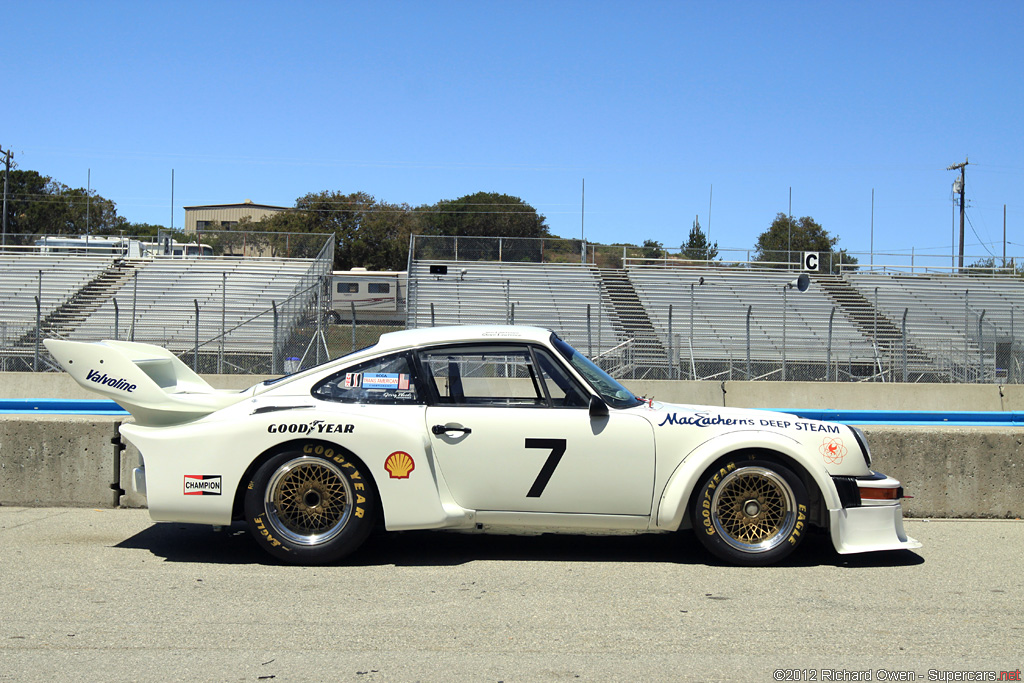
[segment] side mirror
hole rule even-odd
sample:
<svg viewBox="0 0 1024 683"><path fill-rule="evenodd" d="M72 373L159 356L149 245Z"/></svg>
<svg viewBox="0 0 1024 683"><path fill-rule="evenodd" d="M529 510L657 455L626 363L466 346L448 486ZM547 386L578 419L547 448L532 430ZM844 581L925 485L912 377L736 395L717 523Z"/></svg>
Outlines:
<svg viewBox="0 0 1024 683"><path fill-rule="evenodd" d="M589 413L591 417L603 417L609 415L608 407L602 399L595 395L591 395L589 407Z"/></svg>

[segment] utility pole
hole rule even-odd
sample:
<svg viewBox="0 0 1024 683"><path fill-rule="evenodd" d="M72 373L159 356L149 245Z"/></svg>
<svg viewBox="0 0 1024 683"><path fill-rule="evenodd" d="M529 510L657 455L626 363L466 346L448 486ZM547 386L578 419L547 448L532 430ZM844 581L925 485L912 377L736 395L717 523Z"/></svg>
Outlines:
<svg viewBox="0 0 1024 683"><path fill-rule="evenodd" d="M585 178L583 178L581 188L581 263L586 263L586 258L585 226Z"/></svg>
<svg viewBox="0 0 1024 683"><path fill-rule="evenodd" d="M2 236L0 243L4 246L6 245L7 213L8 183L8 178L13 154L10 150L4 151L0 146L0 154L3 158L5 163L3 198Z"/></svg>
<svg viewBox="0 0 1024 683"><path fill-rule="evenodd" d="M949 166L946 170L960 170L959 184L960 206L960 228L958 258L958 272L963 270L965 226L965 169L969 162L965 155L965 162ZM958 185L954 183L954 191Z"/></svg>

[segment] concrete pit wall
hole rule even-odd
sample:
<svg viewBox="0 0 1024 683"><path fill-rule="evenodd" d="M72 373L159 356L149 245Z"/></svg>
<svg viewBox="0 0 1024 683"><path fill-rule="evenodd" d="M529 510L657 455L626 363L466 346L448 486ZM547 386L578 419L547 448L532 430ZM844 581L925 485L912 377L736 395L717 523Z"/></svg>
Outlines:
<svg viewBox="0 0 1024 683"><path fill-rule="evenodd" d="M120 503L119 492L110 487L121 479L121 459L118 447L113 443L122 420L104 416L92 417L45 415L32 416L14 415L0 415L0 504L24 506L62 506L115 507Z"/></svg>
<svg viewBox="0 0 1024 683"><path fill-rule="evenodd" d="M975 517L1016 518L1024 516L1024 428L866 426L876 468L901 480L911 498L904 502L906 514L917 517ZM0 504L32 506L143 506L145 500L131 492L132 469L138 465L138 452L129 444L122 450L112 440L124 416L0 415ZM789 408L975 411L1024 410L1024 385L941 385L868 383L624 381L634 392L666 402L750 408ZM63 373L0 373L0 398L97 398ZM248 375L206 376L207 381L216 388L243 389L264 379Z"/></svg>
<svg viewBox="0 0 1024 683"><path fill-rule="evenodd" d="M911 498L903 502L906 515L914 517L1018 518L1024 515L1024 431L971 427L905 427L869 426L864 428L873 452L875 468L900 479ZM0 505L29 506L144 507L144 499L131 491L132 469L138 465L138 453L130 444L122 450L112 439L123 418L31 415L0 415Z"/></svg>

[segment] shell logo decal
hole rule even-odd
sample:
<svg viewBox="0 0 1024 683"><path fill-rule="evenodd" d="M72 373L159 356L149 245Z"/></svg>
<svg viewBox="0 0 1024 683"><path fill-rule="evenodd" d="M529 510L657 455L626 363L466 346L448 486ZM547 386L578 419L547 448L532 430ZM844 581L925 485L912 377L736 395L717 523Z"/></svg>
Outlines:
<svg viewBox="0 0 1024 683"><path fill-rule="evenodd" d="M823 441L822 445L819 447L819 451L822 455L825 462L832 464L840 464L847 453L847 449L843 444L842 440L838 438L826 437Z"/></svg>
<svg viewBox="0 0 1024 683"><path fill-rule="evenodd" d="M397 451L390 454L386 459L384 463L384 467L388 472L392 479L408 479L410 474L415 468L415 464L413 459L408 453L401 451Z"/></svg>

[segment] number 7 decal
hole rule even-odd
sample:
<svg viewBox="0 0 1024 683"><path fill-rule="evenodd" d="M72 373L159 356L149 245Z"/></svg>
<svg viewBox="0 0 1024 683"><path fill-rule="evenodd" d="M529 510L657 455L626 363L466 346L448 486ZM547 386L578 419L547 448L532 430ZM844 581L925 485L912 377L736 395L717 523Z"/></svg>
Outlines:
<svg viewBox="0 0 1024 683"><path fill-rule="evenodd" d="M540 497L551 478L566 449L566 439L559 439L526 438L525 447L529 449L550 449L551 452L526 497Z"/></svg>

